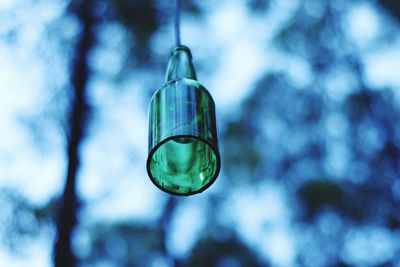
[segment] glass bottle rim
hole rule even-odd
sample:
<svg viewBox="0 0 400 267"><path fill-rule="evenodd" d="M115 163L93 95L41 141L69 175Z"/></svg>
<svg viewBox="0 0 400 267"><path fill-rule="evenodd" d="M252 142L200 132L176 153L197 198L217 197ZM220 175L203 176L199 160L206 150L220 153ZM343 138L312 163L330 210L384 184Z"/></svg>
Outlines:
<svg viewBox="0 0 400 267"><path fill-rule="evenodd" d="M189 57L190 60L194 59L192 57L192 56L191 52L189 48L190 47L188 47L184 45L177 45L179 46L175 46L173 50L171 52L171 56L172 56L177 52L182 51L186 52Z"/></svg>
<svg viewBox="0 0 400 267"><path fill-rule="evenodd" d="M216 180L219 174L221 166L221 161L218 147L210 141L195 135L174 135L168 137L157 144L149 151L147 159L146 166L147 172L153 184L163 191L173 195L182 196L187 196L196 194L200 193L204 191L212 185ZM160 185L152 174L150 166L153 156L158 149L166 143L176 138L193 138L203 142L210 147L215 155L216 159L216 169L214 175L206 185L202 187L198 190L187 193L181 193L169 190L165 188Z"/></svg>

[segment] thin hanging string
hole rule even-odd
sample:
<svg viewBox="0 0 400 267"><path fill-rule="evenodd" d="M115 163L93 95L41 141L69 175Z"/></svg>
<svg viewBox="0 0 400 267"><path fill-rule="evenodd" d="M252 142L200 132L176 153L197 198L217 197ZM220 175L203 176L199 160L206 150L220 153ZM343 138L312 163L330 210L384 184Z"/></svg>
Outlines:
<svg viewBox="0 0 400 267"><path fill-rule="evenodd" d="M179 46L181 45L180 34L180 18L181 0L176 0L175 13L175 31L176 45Z"/></svg>

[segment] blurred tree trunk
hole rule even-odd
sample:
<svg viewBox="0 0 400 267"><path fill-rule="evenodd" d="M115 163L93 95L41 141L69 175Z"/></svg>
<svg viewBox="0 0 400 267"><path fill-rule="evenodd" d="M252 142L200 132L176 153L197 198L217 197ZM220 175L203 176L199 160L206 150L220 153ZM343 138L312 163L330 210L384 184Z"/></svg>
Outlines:
<svg viewBox="0 0 400 267"><path fill-rule="evenodd" d="M171 230L171 223L177 208L177 197L169 196L168 197L164 209L159 220L159 226L160 224L162 229L163 251L164 256L167 260L171 267L182 267L183 263L178 259L174 256L168 248L167 240L169 233Z"/></svg>
<svg viewBox="0 0 400 267"><path fill-rule="evenodd" d="M65 186L61 201L57 219L57 238L54 247L54 267L72 267L76 266L76 260L71 247L71 234L77 222L76 215L79 203L76 190L77 173L80 165L79 148L84 136L88 107L85 93L89 77L88 54L94 44L93 27L95 23L92 12L93 8L93 1L86 0L77 2L75 14L82 29L76 44L75 55L72 67L71 76L71 108L69 118L68 166Z"/></svg>

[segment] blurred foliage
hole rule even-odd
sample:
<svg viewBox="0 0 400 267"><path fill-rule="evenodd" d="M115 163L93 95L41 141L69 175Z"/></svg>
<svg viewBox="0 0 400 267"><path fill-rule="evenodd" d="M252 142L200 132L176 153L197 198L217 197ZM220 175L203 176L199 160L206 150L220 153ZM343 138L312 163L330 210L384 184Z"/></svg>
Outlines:
<svg viewBox="0 0 400 267"><path fill-rule="evenodd" d="M81 262L83 266L100 266L106 262L111 263L113 262L117 264L111 266L131 267L150 266L156 256L162 256L162 251L165 250L163 241L162 230L156 226L146 225L134 225L131 222L127 223L101 224L89 227L91 229L85 229L90 240L90 251L87 251L83 254L78 252L81 257ZM77 249L81 248L78 244Z"/></svg>
<svg viewBox="0 0 400 267"><path fill-rule="evenodd" d="M245 186L258 187L267 181L273 181L282 186L290 202L290 227L300 240L295 259L297 266L398 266L400 259L400 244L398 240L392 254L381 260L372 258L368 263L345 256L350 237L359 230L368 234L366 229L377 228L399 238L400 221L400 106L394 95L395 88L375 88L367 83L359 51L345 33L341 21L346 11L358 2L302 0L289 20L274 36L273 45L288 55L300 57L310 68L310 82L306 85L299 83L285 71L266 71L232 116L228 116L220 138L225 176L223 178L228 185L216 194L210 194L205 210L213 216L206 217L207 230L219 227L230 230L233 226L217 216L233 192ZM270 265L271 259L236 234L224 239L213 238L206 230L204 236L197 236L192 249L183 260L168 249L171 222L126 222L96 223L77 227L76 250L81 266L157 266L157 258L163 263L159 266L253 267ZM150 48L153 37L167 22L159 1L134 0L130 1L117 0L100 3L97 7L100 24L117 21L131 36L131 60L140 62L140 67L150 63L153 56ZM39 233L42 225L52 226L56 205L52 202L41 208L34 207L20 196L5 191L0 194L4 212L2 228L3 243L15 247L16 239L32 238ZM348 93L339 96L329 91L328 79L335 80L338 73L345 73L348 80ZM381 0L377 2L367 1L376 8L383 8L400 20L399 1ZM267 12L272 8L274 1L248 0L247 5L250 12ZM185 1L185 11L194 16L204 15L201 1ZM182 201L166 209L160 217L173 220ZM274 203L263 203L268 209Z"/></svg>
<svg viewBox="0 0 400 267"><path fill-rule="evenodd" d="M16 191L9 189L0 189L0 204L1 208L0 225L0 232L1 242L6 248L15 253L24 255L24 249L20 244L29 244L33 240L41 235L45 231L51 229L54 219L54 210L56 202L52 201L49 205L41 206L36 206L31 203L24 197Z"/></svg>
<svg viewBox="0 0 400 267"><path fill-rule="evenodd" d="M116 1L111 1L111 5L115 8L116 15L115 13L116 18L120 20L125 27L129 30L134 33L136 43L135 50L135 54L140 62L145 62L149 60L149 50L148 50L150 38L160 26L158 18L158 13L155 4L152 0L149 1L145 0L125 1L121 0L114 0Z"/></svg>
<svg viewBox="0 0 400 267"><path fill-rule="evenodd" d="M234 236L230 236L228 239L222 240L215 239L210 237L199 241L196 247L193 249L192 254L186 266L191 267L216 266L238 266L265 267L270 266L258 259L258 255L238 238Z"/></svg>
<svg viewBox="0 0 400 267"><path fill-rule="evenodd" d="M262 12L269 8L269 4L270 5L272 1L268 0L252 0L248 1L248 7L249 7L251 11L256 12Z"/></svg>
<svg viewBox="0 0 400 267"><path fill-rule="evenodd" d="M388 0L380 0L379 3L390 13L396 17L396 19L400 21L400 4L398 1Z"/></svg>

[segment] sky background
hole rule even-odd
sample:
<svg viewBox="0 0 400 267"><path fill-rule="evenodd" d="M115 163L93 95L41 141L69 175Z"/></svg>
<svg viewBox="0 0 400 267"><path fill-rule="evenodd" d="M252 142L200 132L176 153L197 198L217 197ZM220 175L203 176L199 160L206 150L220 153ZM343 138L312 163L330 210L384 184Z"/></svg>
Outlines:
<svg viewBox="0 0 400 267"><path fill-rule="evenodd" d="M66 14L66 1L44 1L0 0L0 188L17 190L28 202L41 206L61 194L64 184L67 161L66 157L65 118L63 114L68 108L68 80L69 62L64 55L71 53L71 45L66 42L76 34L78 27L75 20ZM88 252L87 244L89 236L86 227L96 221L110 222L121 221L151 222L157 219L166 200L165 194L152 184L145 170L147 154L147 112L150 96L163 82L165 69L174 41L172 19L159 28L151 40L151 51L161 59L159 66L151 72L134 69L125 71L123 78L116 78L124 69L130 40L125 29L117 23L105 23L96 32L100 44L90 53L90 63L93 73L88 86L88 98L93 109L84 142L80 149L82 166L79 172L78 193L85 205L79 212L79 225L76 230L75 246L82 255ZM303 87L311 85L315 77L309 62L303 57L283 51L273 41L277 33L287 24L302 1L291 0L273 1L269 9L256 13L248 10L246 1L221 0L199 2L206 11L200 19L184 12L182 16L182 42L192 50L198 79L211 93L216 103L219 131L223 133L226 119L238 116L238 108L249 95L260 78L269 72L285 72L291 83ZM255 247L261 255L266 255L275 266L294 266L301 238L291 223L293 199L288 196L283 185L272 179L255 188L249 184L239 187L233 187L218 218L235 226L242 240ZM350 8L343 9L340 24L345 31L344 37L350 40L365 69L365 80L374 88L392 87L396 101L400 101L400 35L392 36L391 42L382 42L382 36L390 29L399 32L399 25L393 18L383 15L373 2L359 1ZM212 187L203 193L183 200L172 223L172 233L168 241L175 255L188 255L198 236L207 226L204 200L208 194L217 194L230 186L225 170L228 166L223 165L220 176ZM376 254L375 260L400 249L395 237L380 227L371 227L345 236L348 241L342 256L361 262L370 260L368 253ZM51 256L55 229L45 228L36 239L28 240L19 254L0 247L0 266L51 266ZM341 71L328 82L326 93L334 101L339 101L351 92L352 79ZM338 174L346 163L346 153L339 149L330 156L330 164ZM338 116L331 116L328 128L338 136L344 121ZM318 9L318 1L308 1L310 16L322 16ZM3 205L3 220L12 217L12 207ZM168 266L161 261L155 260L154 266ZM276 203L268 209L263 209L264 203ZM0 222L0 228L10 222ZM400 193L400 181L396 188Z"/></svg>

